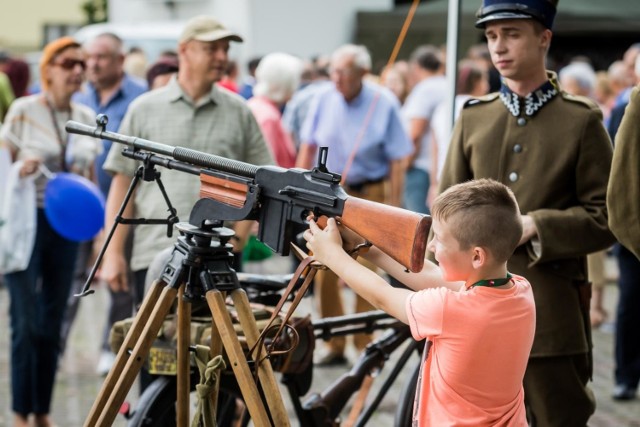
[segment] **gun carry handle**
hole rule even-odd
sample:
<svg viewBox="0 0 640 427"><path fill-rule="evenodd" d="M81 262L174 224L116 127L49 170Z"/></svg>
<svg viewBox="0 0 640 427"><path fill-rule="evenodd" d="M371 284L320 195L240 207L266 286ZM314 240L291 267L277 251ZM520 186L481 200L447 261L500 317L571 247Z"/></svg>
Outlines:
<svg viewBox="0 0 640 427"><path fill-rule="evenodd" d="M348 197L345 202L343 212L340 218L341 223L361 236L387 254L412 272L418 272L422 270L424 263L428 234L431 224L431 217L403 209L354 197Z"/></svg>

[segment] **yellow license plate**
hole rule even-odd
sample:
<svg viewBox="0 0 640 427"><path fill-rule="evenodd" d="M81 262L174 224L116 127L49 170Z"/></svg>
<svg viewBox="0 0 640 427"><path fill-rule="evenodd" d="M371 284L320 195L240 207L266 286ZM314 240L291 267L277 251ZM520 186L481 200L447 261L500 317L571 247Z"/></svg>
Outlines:
<svg viewBox="0 0 640 427"><path fill-rule="evenodd" d="M172 348L152 347L148 357L148 370L150 374L157 375L176 375L177 371L177 357L176 350Z"/></svg>

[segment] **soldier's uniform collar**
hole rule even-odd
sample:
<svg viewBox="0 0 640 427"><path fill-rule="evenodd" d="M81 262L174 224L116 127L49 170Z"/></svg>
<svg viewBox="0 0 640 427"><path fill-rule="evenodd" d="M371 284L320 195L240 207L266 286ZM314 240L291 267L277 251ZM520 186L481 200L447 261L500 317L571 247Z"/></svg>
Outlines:
<svg viewBox="0 0 640 427"><path fill-rule="evenodd" d="M509 111L514 117L518 117L524 114L525 116L532 117L555 97L559 94L557 79L555 73L547 72L549 79L537 89L523 97L510 90L502 79L499 97Z"/></svg>

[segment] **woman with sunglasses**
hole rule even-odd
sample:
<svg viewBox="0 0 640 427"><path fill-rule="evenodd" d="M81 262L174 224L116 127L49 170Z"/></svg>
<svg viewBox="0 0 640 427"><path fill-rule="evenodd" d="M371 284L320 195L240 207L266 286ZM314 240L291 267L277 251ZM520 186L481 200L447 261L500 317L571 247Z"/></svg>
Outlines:
<svg viewBox="0 0 640 427"><path fill-rule="evenodd" d="M26 270L6 274L5 279L10 295L12 409L15 414L13 427L28 427L30 415L37 427L49 427L53 425L49 415L60 345L60 328L71 285L78 244L58 234L51 226L44 212L45 201L44 192L48 178L40 172L44 169L53 172L72 172L85 175L90 173L94 158L101 148L99 140L66 134L65 123L71 119L90 124L94 122L94 113L87 107L71 102L71 96L79 89L84 77L85 64L80 44L70 37L51 41L44 49L40 63L42 93L17 99L10 108L0 134L0 143L8 147L14 162L21 161L19 177L33 176L36 190L37 222L34 248Z"/></svg>

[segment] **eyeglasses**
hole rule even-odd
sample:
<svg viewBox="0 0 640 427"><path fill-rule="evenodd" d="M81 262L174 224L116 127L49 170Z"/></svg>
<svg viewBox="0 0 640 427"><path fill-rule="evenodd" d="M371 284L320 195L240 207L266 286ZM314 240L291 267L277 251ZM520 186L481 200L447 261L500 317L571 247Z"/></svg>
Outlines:
<svg viewBox="0 0 640 427"><path fill-rule="evenodd" d="M82 69L83 71L86 70L86 62L83 60L74 59L70 58L66 58L62 60L57 62L52 63L52 65L59 66L64 69L67 70L73 70L78 64Z"/></svg>

